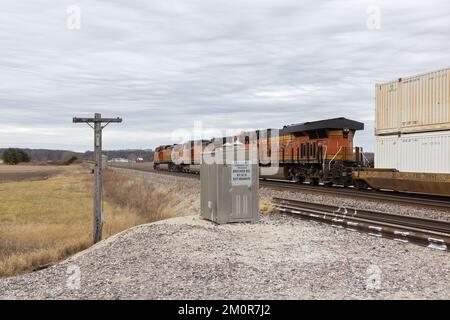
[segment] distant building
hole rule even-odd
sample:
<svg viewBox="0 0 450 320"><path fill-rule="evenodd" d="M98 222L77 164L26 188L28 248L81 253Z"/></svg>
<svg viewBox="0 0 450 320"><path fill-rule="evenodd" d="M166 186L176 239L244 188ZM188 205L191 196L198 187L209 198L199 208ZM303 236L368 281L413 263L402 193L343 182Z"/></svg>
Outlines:
<svg viewBox="0 0 450 320"><path fill-rule="evenodd" d="M144 159L140 157L137 157L136 160L137 163L141 163L144 162Z"/></svg>
<svg viewBox="0 0 450 320"><path fill-rule="evenodd" d="M107 162L116 163L128 163L129 161L128 159L122 158L114 158L110 160Z"/></svg>

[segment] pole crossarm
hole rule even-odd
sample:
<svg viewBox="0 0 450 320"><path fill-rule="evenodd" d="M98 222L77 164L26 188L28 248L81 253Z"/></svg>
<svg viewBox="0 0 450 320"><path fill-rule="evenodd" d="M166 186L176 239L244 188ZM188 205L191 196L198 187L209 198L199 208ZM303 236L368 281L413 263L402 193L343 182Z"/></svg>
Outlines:
<svg viewBox="0 0 450 320"><path fill-rule="evenodd" d="M105 122L109 123L114 122L118 123L122 122L122 119L120 117L114 118L84 118L74 117L73 119L73 123L93 123L98 122L102 123Z"/></svg>

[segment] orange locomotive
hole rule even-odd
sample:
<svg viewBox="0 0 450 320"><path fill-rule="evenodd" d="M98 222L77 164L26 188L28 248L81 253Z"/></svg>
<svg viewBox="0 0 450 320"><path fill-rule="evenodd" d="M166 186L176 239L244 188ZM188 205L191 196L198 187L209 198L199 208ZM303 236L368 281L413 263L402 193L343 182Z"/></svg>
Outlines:
<svg viewBox="0 0 450 320"><path fill-rule="evenodd" d="M260 167L275 166L279 168L278 172L274 177L314 184L323 183L328 185L335 184L347 186L354 184L352 173L353 168L363 164L361 148L353 148L353 139L356 131L365 129L363 123L343 118L331 119L284 126L281 130L272 129L260 130L249 132L244 132L234 137L222 138L216 138L210 141L206 140L200 141L190 141L182 145L160 146L155 151L154 169L160 169L162 165L166 165L169 170L191 172L193 167L200 165L200 153L207 145L210 150L219 147L227 141L231 142L238 141L248 147L257 147ZM210 148L211 143L215 145Z"/></svg>
<svg viewBox="0 0 450 320"><path fill-rule="evenodd" d="M200 167L199 168L200 162L201 154L206 146L210 143L210 140L202 140L196 141L192 140L183 144L165 145L157 147L154 153L154 162L153 166L155 170L166 169L171 171L199 173Z"/></svg>
<svg viewBox="0 0 450 320"><path fill-rule="evenodd" d="M159 170L162 166L166 165L168 166L168 170L172 171L173 169L172 154L172 150L174 145L161 145L163 146L159 146L155 149L154 156L154 162L153 166L155 170Z"/></svg>

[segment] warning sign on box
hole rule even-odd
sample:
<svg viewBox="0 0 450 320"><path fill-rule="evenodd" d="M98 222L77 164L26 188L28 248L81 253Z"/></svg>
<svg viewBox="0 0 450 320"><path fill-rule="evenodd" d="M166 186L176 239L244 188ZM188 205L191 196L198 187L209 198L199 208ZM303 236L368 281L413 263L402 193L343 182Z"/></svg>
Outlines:
<svg viewBox="0 0 450 320"><path fill-rule="evenodd" d="M236 186L245 185L249 186L252 182L252 169L251 162L249 161L233 161L231 167L232 182L232 186Z"/></svg>

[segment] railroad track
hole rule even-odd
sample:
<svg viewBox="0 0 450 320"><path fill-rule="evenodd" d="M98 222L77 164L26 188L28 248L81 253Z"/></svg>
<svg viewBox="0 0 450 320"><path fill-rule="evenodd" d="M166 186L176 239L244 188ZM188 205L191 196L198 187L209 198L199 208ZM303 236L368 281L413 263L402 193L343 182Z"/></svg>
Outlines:
<svg viewBox="0 0 450 320"><path fill-rule="evenodd" d="M201 178L199 174L191 173L179 172L175 171L159 170L154 170L154 169L150 167L130 166L126 166L113 164L109 164L108 166L114 168L132 170L145 172L149 172L157 174L161 174L166 175L184 177L197 179Z"/></svg>
<svg viewBox="0 0 450 320"><path fill-rule="evenodd" d="M299 184L284 180L268 180L260 179L260 186L278 190L287 190L297 192L302 192L302 191L333 195L336 196L343 196L365 200L390 202L405 205L411 205L441 210L450 212L450 198L446 197L406 193L398 194L393 194L395 192L370 190L359 190L350 188L336 187L313 186L306 184ZM199 179L199 174L163 171L156 171L149 167L127 167L119 165L111 165L109 166L126 169L150 172L175 176L189 177L190 178Z"/></svg>
<svg viewBox="0 0 450 320"><path fill-rule="evenodd" d="M450 251L450 222L439 220L407 216L390 213L364 210L320 204L280 198L273 198L276 207L279 212L293 215L301 218L330 224L335 227L353 231L357 231L364 232L377 237L383 237L406 243L408 242L434 249L446 251Z"/></svg>
<svg viewBox="0 0 450 320"><path fill-rule="evenodd" d="M338 187L334 187L314 186L303 184L297 184L292 182L281 180L264 180L259 183L262 186L280 190L304 191L339 196L346 196L365 200L386 201L401 204L412 205L437 209L450 212L450 199L440 196L432 196L407 193L397 194L387 191L365 190L361 190Z"/></svg>

